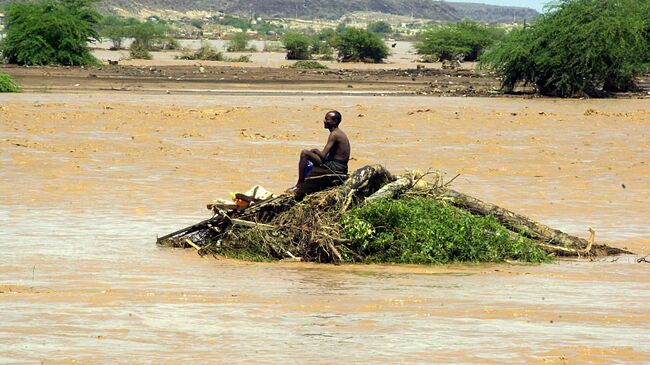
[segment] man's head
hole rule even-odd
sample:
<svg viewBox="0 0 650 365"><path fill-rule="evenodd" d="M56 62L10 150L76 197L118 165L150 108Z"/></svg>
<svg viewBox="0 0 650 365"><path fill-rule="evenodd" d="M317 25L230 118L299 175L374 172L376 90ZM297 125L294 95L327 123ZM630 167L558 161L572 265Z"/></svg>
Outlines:
<svg viewBox="0 0 650 365"><path fill-rule="evenodd" d="M337 111L332 110L326 113L324 121L324 128L328 129L337 128L340 123L342 118L341 114Z"/></svg>

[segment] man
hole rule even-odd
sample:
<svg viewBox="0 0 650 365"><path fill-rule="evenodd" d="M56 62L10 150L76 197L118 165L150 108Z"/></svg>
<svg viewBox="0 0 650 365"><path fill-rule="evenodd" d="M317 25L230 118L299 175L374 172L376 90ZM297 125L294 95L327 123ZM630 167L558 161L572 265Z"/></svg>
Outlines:
<svg viewBox="0 0 650 365"><path fill-rule="evenodd" d="M300 154L297 188L303 183L307 174L306 169L310 162L315 166L321 166L331 171L331 173L342 174L347 174L348 170L348 163L350 156L350 145L347 135L338 127L342 119L341 114L337 111L331 111L325 114L324 124L324 128L329 130L330 133L326 144L322 152L317 149L309 150L303 150Z"/></svg>

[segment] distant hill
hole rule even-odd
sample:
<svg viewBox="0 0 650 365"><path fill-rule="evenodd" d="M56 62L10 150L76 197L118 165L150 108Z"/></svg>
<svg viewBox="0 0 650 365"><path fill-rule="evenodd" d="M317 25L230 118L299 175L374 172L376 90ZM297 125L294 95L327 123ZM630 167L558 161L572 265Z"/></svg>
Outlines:
<svg viewBox="0 0 650 365"><path fill-rule="evenodd" d="M447 2L447 4L453 7L461 18L475 20L488 23L509 23L515 21L527 20L528 21L535 19L540 14L535 10L530 8L506 6L498 6L476 3L465 3Z"/></svg>
<svg viewBox="0 0 650 365"><path fill-rule="evenodd" d="M396 15L411 16L438 21L454 21L462 19L469 19L484 22L512 22L513 20L534 19L538 14L535 10L527 8L494 6L482 4L462 3L428 0L103 0L98 4L104 13L129 14L136 17L146 14L164 13L168 10L181 13L192 12L218 12L247 16L275 17L309 19L338 19L345 14L362 11L387 13ZM8 0L0 0L0 5L10 2Z"/></svg>

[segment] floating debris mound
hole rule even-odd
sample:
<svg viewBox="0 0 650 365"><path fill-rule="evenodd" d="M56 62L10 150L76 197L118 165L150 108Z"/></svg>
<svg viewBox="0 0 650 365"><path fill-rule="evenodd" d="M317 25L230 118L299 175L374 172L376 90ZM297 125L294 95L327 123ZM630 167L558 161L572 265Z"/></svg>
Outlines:
<svg viewBox="0 0 650 365"><path fill-rule="evenodd" d="M196 249L200 255L220 255L251 260L299 260L327 263L358 262L442 263L464 261L494 261L514 260L538 262L547 261L553 256L575 256L590 257L623 254L631 252L594 242L595 233L590 227L591 237L587 240L567 234L500 207L477 199L449 188L451 181L444 183L440 172L411 172L401 176L394 176L381 165L370 165L355 171L350 177L334 186L304 196L285 194L255 203L243 210L226 210L214 208L214 217L158 238L158 245Z"/></svg>

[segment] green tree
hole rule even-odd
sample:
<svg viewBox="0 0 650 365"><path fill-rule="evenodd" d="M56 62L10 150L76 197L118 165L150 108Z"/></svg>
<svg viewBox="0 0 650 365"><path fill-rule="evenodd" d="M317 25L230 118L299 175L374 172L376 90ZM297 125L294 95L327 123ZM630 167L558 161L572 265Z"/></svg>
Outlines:
<svg viewBox="0 0 650 365"><path fill-rule="evenodd" d="M362 29L351 27L347 27L344 32L338 35L335 43L335 47L338 51L338 58L343 62L355 62L359 61L381 63L389 54L388 48L381 38L376 34Z"/></svg>
<svg viewBox="0 0 650 365"><path fill-rule="evenodd" d="M568 97L583 95L598 96L604 91L629 90L634 87L634 78L648 69L647 61L650 44L647 37L648 21L641 10L646 0L562 0L553 6L532 26L514 31L502 42L486 53L482 60L482 66L497 72L502 78L503 89L511 90L519 83L534 85L540 94Z"/></svg>
<svg viewBox="0 0 650 365"><path fill-rule="evenodd" d="M367 30L374 33L378 33L384 35L386 35L392 33L392 28L390 24L388 22L384 21L378 21L376 22L370 22L367 26Z"/></svg>
<svg viewBox="0 0 650 365"><path fill-rule="evenodd" d="M250 50L248 47L249 39L247 33L243 31L234 34L228 43L227 50L229 52L241 52Z"/></svg>
<svg viewBox="0 0 650 365"><path fill-rule="evenodd" d="M125 38L128 34L127 29L122 26L110 26L102 31L102 37L109 39L112 43L111 49L118 50L122 48L122 44Z"/></svg>
<svg viewBox="0 0 650 365"><path fill-rule="evenodd" d="M296 32L287 32L282 38L281 40L283 44L287 51L287 55L286 58L290 60L307 60L311 58L312 45L312 41L310 37L304 34Z"/></svg>
<svg viewBox="0 0 650 365"><path fill-rule="evenodd" d="M140 59L151 59L152 57L149 52L157 45L161 44L167 37L168 27L162 24L147 21L130 26L126 28L126 34L133 39L133 41L129 49L131 58Z"/></svg>
<svg viewBox="0 0 650 365"><path fill-rule="evenodd" d="M2 53L8 62L23 65L45 65L50 64L73 65L80 65L99 64L98 60L92 56L87 43L101 39L95 28L101 17L93 6L94 0L46 0L38 3L12 3L7 6L6 23L6 36L1 46Z"/></svg>
<svg viewBox="0 0 650 365"><path fill-rule="evenodd" d="M312 41L311 49L311 53L320 55L331 56L333 55L333 44L335 43L337 34L335 30L331 28L323 28L320 32L316 33L312 36L311 43Z"/></svg>
<svg viewBox="0 0 650 365"><path fill-rule="evenodd" d="M501 39L505 36L505 30L492 26L482 25L478 23L470 21L463 21L458 23L431 28L423 32L421 41L415 44L415 48L419 54L427 55L444 60L449 60L457 58L461 58L467 61L473 61L477 60L484 50Z"/></svg>

